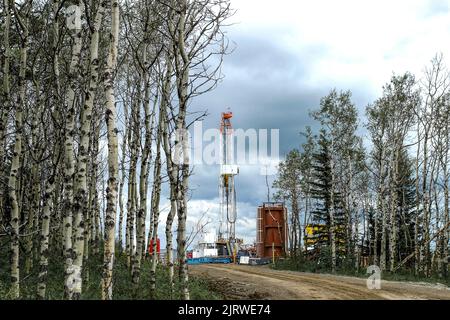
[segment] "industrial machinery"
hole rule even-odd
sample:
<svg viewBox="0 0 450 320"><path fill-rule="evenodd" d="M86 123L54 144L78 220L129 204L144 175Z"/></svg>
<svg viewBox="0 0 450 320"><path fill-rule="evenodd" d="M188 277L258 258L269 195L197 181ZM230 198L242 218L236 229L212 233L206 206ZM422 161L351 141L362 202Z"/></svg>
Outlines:
<svg viewBox="0 0 450 320"><path fill-rule="evenodd" d="M239 174L239 169L234 160L234 150L233 131L231 120L233 116L231 111L221 113L220 134L220 161L219 185L220 217L217 238L214 232L205 233L203 238L192 252L188 258L188 264L211 263L228 263L232 262L253 265L264 264L274 262L276 258L284 257L287 253L288 243L287 210L283 202L268 202L259 207L257 213L257 238L256 245L251 247L245 246L242 240L236 237L236 222L237 218L236 205L236 199L235 176Z"/></svg>
<svg viewBox="0 0 450 320"><path fill-rule="evenodd" d="M232 247L236 244L235 224L237 216L236 209L236 192L234 178L239 172L238 166L234 164L233 139L233 131L231 123L232 112L222 112L220 129L221 137L220 141L221 151L221 158L219 183L220 213L219 240L227 240Z"/></svg>
<svg viewBox="0 0 450 320"><path fill-rule="evenodd" d="M256 252L259 258L268 258L273 259L285 256L287 253L288 246L287 209L283 203L277 202L267 202L262 204L264 205L258 207L257 216Z"/></svg>
<svg viewBox="0 0 450 320"><path fill-rule="evenodd" d="M192 264L218 263L232 263L232 258L227 255L221 248L220 242L216 241L216 233L214 229L207 232L203 232L203 235L197 246L188 256L187 264Z"/></svg>
<svg viewBox="0 0 450 320"><path fill-rule="evenodd" d="M305 229L305 233L304 240L307 247L308 248L312 248L319 240L318 234L324 234L328 235L328 230L326 225L320 224L308 224ZM328 240L328 236L326 236L326 240Z"/></svg>
<svg viewBox="0 0 450 320"><path fill-rule="evenodd" d="M304 236L304 242L306 246L306 250L308 254L314 254L318 252L322 246L327 246L329 242L329 236L330 230L328 225L322 224L308 224L305 229ZM342 224L335 226L335 239L338 251L345 252L346 249L345 246L346 241L345 240L346 226Z"/></svg>
<svg viewBox="0 0 450 320"><path fill-rule="evenodd" d="M197 244L197 248L192 252L192 256L188 260L188 264L207 263L224 263L235 262L242 245L242 240L236 238L235 227L237 215L236 208L236 192L234 178L239 172L238 166L234 164L233 139L233 129L231 124L232 112L222 112L220 127L220 159L219 188L220 210L219 230L216 237L213 242L214 235L211 233Z"/></svg>

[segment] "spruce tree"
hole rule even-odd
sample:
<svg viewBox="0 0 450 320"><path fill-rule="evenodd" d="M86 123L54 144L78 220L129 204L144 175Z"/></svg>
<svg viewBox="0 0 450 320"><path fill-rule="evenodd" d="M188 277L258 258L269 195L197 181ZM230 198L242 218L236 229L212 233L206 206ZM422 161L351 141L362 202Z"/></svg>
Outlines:
<svg viewBox="0 0 450 320"><path fill-rule="evenodd" d="M398 261L402 261L403 259L414 251L415 242L414 235L416 211L415 186L413 163L407 153L406 149L403 149L400 154L399 165L399 180L397 181L396 188L398 203L396 204L397 212L397 222L399 238L397 243Z"/></svg>
<svg viewBox="0 0 450 320"><path fill-rule="evenodd" d="M332 198L335 212L334 220L335 234L337 246L338 257L342 256L342 252L345 247L345 216L342 204L342 196L337 192L333 190L331 172L331 165L330 142L327 138L326 131L321 129L318 143L318 151L314 154L312 190L311 189L312 198L316 201L316 205L312 211L313 224L313 235L316 240L315 245L315 251L323 253L323 249L328 253L330 247L331 231L332 224L331 217ZM325 257L322 253L320 257Z"/></svg>

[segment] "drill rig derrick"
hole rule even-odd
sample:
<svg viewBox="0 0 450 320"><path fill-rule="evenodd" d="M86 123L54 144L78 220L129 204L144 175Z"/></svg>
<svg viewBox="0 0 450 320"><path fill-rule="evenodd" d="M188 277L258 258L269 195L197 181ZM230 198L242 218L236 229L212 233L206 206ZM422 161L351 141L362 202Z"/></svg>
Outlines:
<svg viewBox="0 0 450 320"><path fill-rule="evenodd" d="M234 181L234 176L238 174L239 170L237 165L234 164L233 141L233 131L231 123L232 112L222 112L220 131L221 143L221 158L219 184L220 202L220 217L219 238L234 242L236 238L235 231L236 215L236 193Z"/></svg>

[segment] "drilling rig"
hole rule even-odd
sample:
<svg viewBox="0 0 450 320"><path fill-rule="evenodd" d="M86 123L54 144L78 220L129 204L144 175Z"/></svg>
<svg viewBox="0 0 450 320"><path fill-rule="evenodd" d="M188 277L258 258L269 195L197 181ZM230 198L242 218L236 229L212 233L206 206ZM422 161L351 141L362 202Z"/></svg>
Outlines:
<svg viewBox="0 0 450 320"><path fill-rule="evenodd" d="M233 129L231 124L232 112L223 112L221 117L220 134L221 158L219 184L220 210L220 223L218 237L221 240L227 241L229 246L234 246L236 242L235 225L237 216L236 209L236 192L234 178L239 172L238 166L234 164ZM227 251L233 251L232 247Z"/></svg>
<svg viewBox="0 0 450 320"><path fill-rule="evenodd" d="M231 120L233 116L232 112L228 111L221 114L220 133L220 162L219 185L220 213L219 228L215 242L212 240L217 233L214 232L205 233L203 238L199 243L197 248L192 251L191 256L188 260L188 264L215 263L224 263L237 262L242 254L243 240L236 237L236 218L237 220L236 201L235 176L239 174L239 169L234 160L234 151L233 130Z"/></svg>

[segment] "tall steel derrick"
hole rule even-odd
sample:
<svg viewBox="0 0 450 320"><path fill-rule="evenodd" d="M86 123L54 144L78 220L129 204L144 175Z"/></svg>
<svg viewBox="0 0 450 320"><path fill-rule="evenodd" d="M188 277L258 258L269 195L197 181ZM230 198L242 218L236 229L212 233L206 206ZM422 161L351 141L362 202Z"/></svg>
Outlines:
<svg viewBox="0 0 450 320"><path fill-rule="evenodd" d="M232 112L222 112L220 129L221 137L220 145L221 147L221 158L219 184L220 208L220 217L219 238L231 240L236 240L235 229L235 225L237 216L236 207L236 193L234 177L239 171L238 166L234 164L233 131L231 123Z"/></svg>

